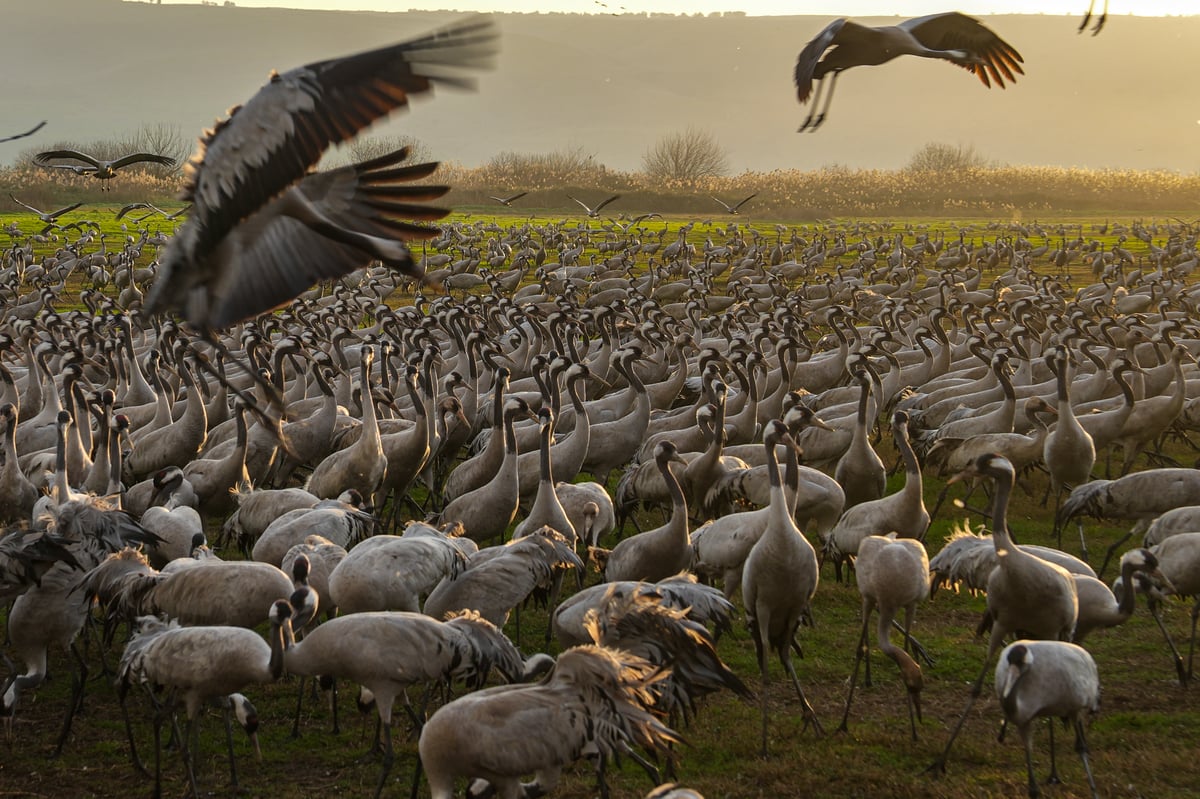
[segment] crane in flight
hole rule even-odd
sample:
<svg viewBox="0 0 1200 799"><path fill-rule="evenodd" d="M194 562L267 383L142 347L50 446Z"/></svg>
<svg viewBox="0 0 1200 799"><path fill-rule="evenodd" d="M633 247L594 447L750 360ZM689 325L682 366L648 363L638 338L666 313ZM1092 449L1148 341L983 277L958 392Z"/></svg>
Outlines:
<svg viewBox="0 0 1200 799"><path fill-rule="evenodd" d="M838 74L853 67L882 65L899 56L909 55L946 60L975 74L985 86L1005 87L1005 81L1015 82L1017 74L1023 74L1021 55L989 28L971 17L955 11L909 19L897 25L870 27L842 18L831 23L806 45L798 56L794 77L799 102L804 105L812 96L813 108L800 127L799 131L815 131L827 117ZM820 103L825 84L822 79L831 74L823 108ZM813 81L821 81L813 96Z"/></svg>

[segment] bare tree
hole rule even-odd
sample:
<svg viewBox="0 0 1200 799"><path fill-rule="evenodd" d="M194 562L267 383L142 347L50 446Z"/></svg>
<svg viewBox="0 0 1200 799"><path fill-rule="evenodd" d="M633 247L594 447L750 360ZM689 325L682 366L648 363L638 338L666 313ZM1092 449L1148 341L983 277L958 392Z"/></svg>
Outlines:
<svg viewBox="0 0 1200 799"><path fill-rule="evenodd" d="M355 163L366 161L389 154L404 147L409 147L409 155L408 160L413 163L428 162L431 158L431 152L426 144L413 137L404 135L393 135L391 136L369 136L356 139L348 148L350 160Z"/></svg>
<svg viewBox="0 0 1200 799"><path fill-rule="evenodd" d="M643 170L653 179L690 181L724 175L729 168L725 150L710 132L690 127L685 131L664 136L642 156Z"/></svg>
<svg viewBox="0 0 1200 799"><path fill-rule="evenodd" d="M167 176L179 173L193 151L193 138L183 133L179 125L163 122L144 124L132 134L126 135L119 143L118 149L125 149L129 152L149 152L167 156L175 159L175 166L147 165L147 171L154 175Z"/></svg>
<svg viewBox="0 0 1200 799"><path fill-rule="evenodd" d="M927 172L951 172L985 168L992 165L973 145L953 145L937 142L932 142L926 144L913 155L906 167L908 171Z"/></svg>

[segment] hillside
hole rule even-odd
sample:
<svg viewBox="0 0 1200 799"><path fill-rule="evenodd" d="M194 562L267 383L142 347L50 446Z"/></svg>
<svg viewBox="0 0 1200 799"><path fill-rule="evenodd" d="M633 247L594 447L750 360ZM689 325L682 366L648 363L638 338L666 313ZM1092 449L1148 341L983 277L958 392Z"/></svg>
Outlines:
<svg viewBox="0 0 1200 799"><path fill-rule="evenodd" d="M579 146L613 169L637 169L643 151L660 136L694 125L711 130L728 149L733 171L816 167L832 164L893 169L929 140L968 144L999 162L1200 170L1200 132L1192 90L1179 76L1200 75L1200 18L1113 18L1101 37L1076 36L1074 18L999 15L986 21L1024 54L1027 74L1014 88L987 91L969 76L946 65L908 58L882 69L853 71L841 79L830 119L817 134L794 132L805 111L795 101L790 77L796 53L829 17L611 17L560 15L499 15L504 47L496 71L481 76L479 93L446 92L392 121L382 132L404 132L426 142L434 156L476 166L501 151L540 152ZM329 12L129 3L106 0L10 0L5 17L5 47L0 49L0 87L6 132L50 120L38 138L0 148L0 161L9 161L24 146L97 139L133 130L146 121L177 124L191 136L255 91L270 71L407 38L459 15L448 13Z"/></svg>

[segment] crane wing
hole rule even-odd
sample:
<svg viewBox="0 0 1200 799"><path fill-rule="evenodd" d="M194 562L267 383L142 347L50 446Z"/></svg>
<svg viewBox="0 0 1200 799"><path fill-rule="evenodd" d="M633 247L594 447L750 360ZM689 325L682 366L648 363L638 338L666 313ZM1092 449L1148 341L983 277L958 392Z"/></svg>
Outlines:
<svg viewBox="0 0 1200 799"><path fill-rule="evenodd" d="M33 128L23 133L12 135L6 137L0 138L0 143L2 143L30 136L45 126L46 121L42 121Z"/></svg>
<svg viewBox="0 0 1200 799"><path fill-rule="evenodd" d="M898 27L906 30L925 46L936 50L965 50L979 62L959 65L976 75L984 85L989 87L994 83L1004 89L1006 80L1011 83L1016 82L1016 75L1024 73L1021 65L1023 59L1019 52L990 29L975 18L956 12L951 12L920 17L904 21Z"/></svg>
<svg viewBox="0 0 1200 799"><path fill-rule="evenodd" d="M428 91L435 82L470 87L470 80L454 74L452 69L484 65L495 52L495 30L490 18L477 17L406 42L353 55L311 64L274 76L252 98L202 139L199 153L188 164L184 198L194 201L193 217L205 228L205 237L213 243L305 174L332 143L345 141L376 120L407 104L410 96Z"/></svg>
<svg viewBox="0 0 1200 799"><path fill-rule="evenodd" d="M827 49L834 45L835 40L846 26L860 27L844 18L840 18L830 23L800 51L795 68L794 77L799 103L806 103L812 93L812 84L817 64Z"/></svg>
<svg viewBox="0 0 1200 799"><path fill-rule="evenodd" d="M170 157L152 153L132 153L115 160L111 164L112 169L118 169L135 163L148 162L170 167L176 165L176 160Z"/></svg>
<svg viewBox="0 0 1200 799"><path fill-rule="evenodd" d="M75 150L66 149L62 150L56 150L39 153L33 159L35 164L42 166L56 166L61 167L70 165L65 165L51 164L50 161L57 159L71 159L85 162L93 167L98 169L100 165L98 161L93 157L84 153Z"/></svg>
<svg viewBox="0 0 1200 799"><path fill-rule="evenodd" d="M620 195L613 195L600 203L594 210L594 212L598 212L607 205L616 200L620 198Z"/></svg>
<svg viewBox="0 0 1200 799"><path fill-rule="evenodd" d="M341 277L379 258L411 275L419 272L400 241L435 237L438 229L406 220L435 220L449 213L447 209L415 204L442 196L449 187L425 185L397 185L428 176L438 165L434 163L392 168L392 164L407 154L404 150L371 162L310 175L243 222L233 234L227 260L215 284L195 289L205 291L206 322L217 329L284 304L318 281ZM315 209L322 222L316 225L297 217L294 207Z"/></svg>
<svg viewBox="0 0 1200 799"><path fill-rule="evenodd" d="M36 214L40 216L42 212L18 199L10 193L9 195L12 200L19 205Z"/></svg>

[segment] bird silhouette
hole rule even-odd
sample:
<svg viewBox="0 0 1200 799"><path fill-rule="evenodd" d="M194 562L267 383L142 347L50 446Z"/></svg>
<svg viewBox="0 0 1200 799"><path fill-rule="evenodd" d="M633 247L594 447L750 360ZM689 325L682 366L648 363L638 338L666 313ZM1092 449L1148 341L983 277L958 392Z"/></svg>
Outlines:
<svg viewBox="0 0 1200 799"><path fill-rule="evenodd" d="M396 45L302 66L281 75L275 73L262 89L202 139L200 155L188 164L184 199L194 202L189 218L172 240L143 309L151 314L175 309L200 330L219 329L284 304L317 281L340 277L377 259L412 276L421 274L403 241L436 236L437 228L412 222L442 218L448 210L413 204L442 196L449 187L397 185L429 176L438 164L398 166L407 156L407 149L337 170L307 174L331 144L341 142L437 83L470 87L470 81L452 73L457 68L483 65L493 53L496 35L491 20L480 16Z"/></svg>
<svg viewBox="0 0 1200 799"><path fill-rule="evenodd" d="M51 212L44 212L20 200L10 193L10 197L13 201L37 215L40 220L45 223L47 227L43 231L43 233L55 225L57 219L61 216L80 207L84 203L78 202Z"/></svg>
<svg viewBox="0 0 1200 799"><path fill-rule="evenodd" d="M1020 64L1024 60L1015 49L976 19L957 12L949 12L910 19L893 26L868 27L843 18L831 23L804 47L798 57L794 75L799 103L806 103L813 94L812 83L832 74L823 109L820 104L823 82L817 89L812 110L799 129L803 132L816 130L827 117L837 78L841 72L852 67L880 65L904 54L947 60L973 73L988 87L994 82L1003 89L1006 81L1015 82L1017 74L1024 74Z"/></svg>
<svg viewBox="0 0 1200 799"><path fill-rule="evenodd" d="M525 196L528 192L523 191L507 197L488 196L489 198L507 207L511 207L514 201Z"/></svg>
<svg viewBox="0 0 1200 799"><path fill-rule="evenodd" d="M100 159L80 151L68 149L39 152L33 159L38 166L57 168L68 168L80 175L89 175L101 180L109 180L115 177L118 170L136 163L152 163L170 167L175 166L177 160L167 156L151 153L132 153L113 160ZM55 159L68 159L81 162L83 164L54 164Z"/></svg>
<svg viewBox="0 0 1200 799"><path fill-rule="evenodd" d="M709 197L712 199L723 207L729 214L736 215L740 214L740 208L747 202L755 197L757 193L750 195L733 205L730 205L715 197L711 196Z"/></svg>
<svg viewBox="0 0 1200 799"><path fill-rule="evenodd" d="M589 206L580 200L570 195L567 196L581 206L584 210L589 218L599 218L601 209L610 203L618 199L621 195L614 195L604 200L593 208Z"/></svg>
<svg viewBox="0 0 1200 799"><path fill-rule="evenodd" d="M30 136L45 126L46 121L42 121L30 130L23 133L8 136L0 139L0 143L2 143Z"/></svg>

